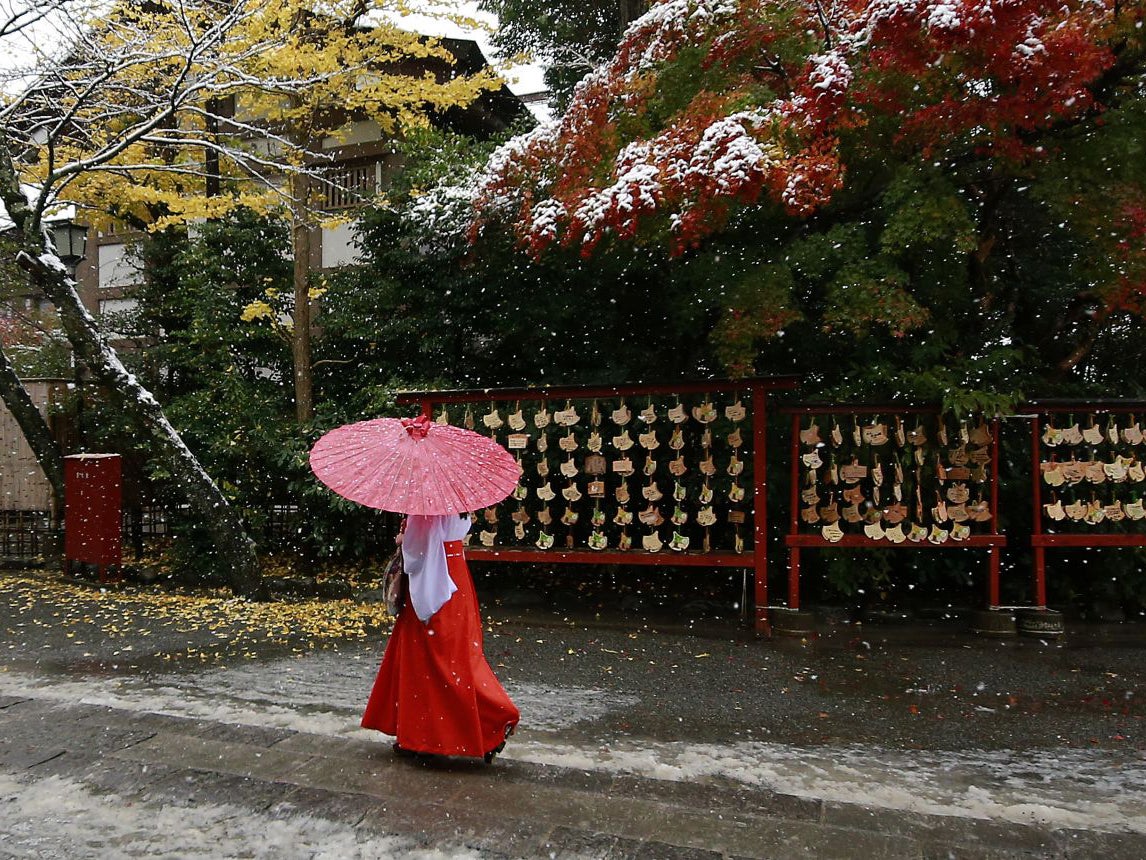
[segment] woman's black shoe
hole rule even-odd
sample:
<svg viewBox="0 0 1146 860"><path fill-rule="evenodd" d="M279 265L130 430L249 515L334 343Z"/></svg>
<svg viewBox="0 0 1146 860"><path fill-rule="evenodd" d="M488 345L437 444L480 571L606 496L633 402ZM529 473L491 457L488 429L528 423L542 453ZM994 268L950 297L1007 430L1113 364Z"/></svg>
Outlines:
<svg viewBox="0 0 1146 860"><path fill-rule="evenodd" d="M484 762L487 764L491 764L495 756L503 750L505 746L505 740L492 750L486 753L483 757Z"/></svg>

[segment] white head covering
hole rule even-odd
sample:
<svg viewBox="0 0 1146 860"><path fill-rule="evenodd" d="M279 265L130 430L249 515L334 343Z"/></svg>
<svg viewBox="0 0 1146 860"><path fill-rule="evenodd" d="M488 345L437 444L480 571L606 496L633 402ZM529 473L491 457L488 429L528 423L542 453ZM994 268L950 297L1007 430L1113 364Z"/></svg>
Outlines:
<svg viewBox="0 0 1146 860"><path fill-rule="evenodd" d="M448 572L444 543L463 539L470 529L469 514L457 515L408 515L402 545L404 569L409 578L409 598L419 619L426 623L449 600L457 588Z"/></svg>

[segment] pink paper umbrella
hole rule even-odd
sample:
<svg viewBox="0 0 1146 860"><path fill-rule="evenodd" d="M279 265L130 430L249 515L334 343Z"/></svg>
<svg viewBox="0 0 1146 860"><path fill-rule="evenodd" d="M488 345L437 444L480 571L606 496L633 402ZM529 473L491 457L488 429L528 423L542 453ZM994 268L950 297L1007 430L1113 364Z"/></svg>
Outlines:
<svg viewBox="0 0 1146 860"><path fill-rule="evenodd" d="M497 503L509 495L517 485L522 471L510 453L492 439L456 426L435 424L423 415L413 419L382 418L350 424L331 430L319 439L310 453L310 465L317 478L339 495L366 506L394 512L427 515L442 515L476 510Z"/></svg>

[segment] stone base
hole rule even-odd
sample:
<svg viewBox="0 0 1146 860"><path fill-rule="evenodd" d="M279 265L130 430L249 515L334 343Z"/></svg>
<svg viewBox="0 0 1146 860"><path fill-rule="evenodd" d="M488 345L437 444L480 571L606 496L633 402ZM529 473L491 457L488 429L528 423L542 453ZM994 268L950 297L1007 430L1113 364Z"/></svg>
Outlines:
<svg viewBox="0 0 1146 860"><path fill-rule="evenodd" d="M976 610L971 613L970 624L972 632L985 636L1002 638L1015 636L1017 632L1016 617L1014 612L1007 610Z"/></svg>
<svg viewBox="0 0 1146 860"><path fill-rule="evenodd" d="M816 620L814 612L794 610L783 607L774 607L769 610L769 615L773 636L808 637L815 635L816 631Z"/></svg>
<svg viewBox="0 0 1146 860"><path fill-rule="evenodd" d="M1019 635L1035 638L1053 638L1061 636L1065 633L1062 614L1058 611L1045 609L1026 609L1019 610L1017 618Z"/></svg>

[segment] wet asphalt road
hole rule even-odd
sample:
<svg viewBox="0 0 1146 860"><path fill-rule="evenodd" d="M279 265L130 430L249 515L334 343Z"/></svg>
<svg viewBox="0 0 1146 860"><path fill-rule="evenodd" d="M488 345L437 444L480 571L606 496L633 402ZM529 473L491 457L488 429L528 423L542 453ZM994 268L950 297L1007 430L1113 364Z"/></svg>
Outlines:
<svg viewBox="0 0 1146 860"><path fill-rule="evenodd" d="M669 623L659 626L578 617L567 612L519 611L487 606L486 652L505 685L558 686L600 690L621 702L605 720L586 724L584 741L639 737L670 741L723 743L749 739L801 744L877 743L887 747L946 749L1108 748L1146 750L1146 624L1125 624L1101 629L1072 627L1062 641L978 638L956 622L926 626L825 624L814 641L759 640L733 621L696 624L691 633ZM62 607L49 600L29 600L28 591L6 587L0 577L0 630L6 631L0 666L68 676L134 675L244 663L323 648L342 650L369 663L381 653L386 632L380 629L318 641L285 621L274 636L236 629L229 635L225 621L150 620L129 612L110 623L98 590L89 590Z"/></svg>
<svg viewBox="0 0 1146 860"><path fill-rule="evenodd" d="M499 676L523 708L522 729L498 770L419 773L394 760L383 737L356 732L356 719L384 646L386 628L335 602L306 609L326 617L318 627L271 607L257 624L239 612L166 604L153 592L61 586L53 577L0 576L0 725L0 778L24 781L0 812L0 826L22 834L9 856L37 856L36 806L20 811L18 805L58 774L94 791L127 796L142 811L225 799L256 822L285 816L299 828L303 813L345 823L341 837L360 847L363 833L403 834L413 845L455 856L449 845L477 846L478 856L659 857L891 857L1144 856L1146 836L1119 833L1123 820L1146 829L1140 790L1126 793L1143 772L1143 685L1146 632L1142 625L1071 629L1062 641L983 639L953 622L922 626L824 625L812 641L759 640L734 622L651 623L487 603L486 651ZM448 796L429 796L405 824L376 820L371 811L388 792L424 792L433 783ZM467 802L503 804L512 826L470 816ZM74 856L164 856L164 842L158 851L116 854L97 839ZM326 857L302 838L291 857ZM935 788L935 796L922 805L903 795ZM908 776L881 784L880 770L902 770ZM1051 791L1025 810L1030 789ZM391 856L375 846L347 856ZM275 856L254 850L225 856Z"/></svg>

